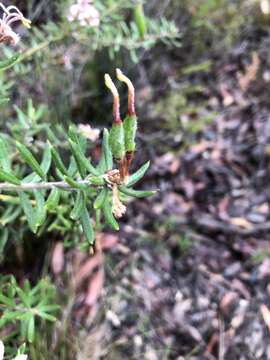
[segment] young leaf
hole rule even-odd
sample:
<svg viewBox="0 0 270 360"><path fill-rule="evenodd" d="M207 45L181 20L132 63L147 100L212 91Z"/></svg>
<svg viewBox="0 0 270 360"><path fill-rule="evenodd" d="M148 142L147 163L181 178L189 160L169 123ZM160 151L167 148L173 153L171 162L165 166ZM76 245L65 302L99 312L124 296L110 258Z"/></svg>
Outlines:
<svg viewBox="0 0 270 360"><path fill-rule="evenodd" d="M109 197L109 196L108 192L107 195L103 204L103 207L102 207L106 223L114 230L119 231L119 226L115 218L114 217L112 212L112 208Z"/></svg>
<svg viewBox="0 0 270 360"><path fill-rule="evenodd" d="M11 171L11 164L9 155L9 151L8 146L6 142L2 136L0 136L0 165L3 170L8 173L12 172Z"/></svg>
<svg viewBox="0 0 270 360"><path fill-rule="evenodd" d="M71 186L72 188L80 190L85 190L89 187L87 185L81 184L80 184L74 180L70 177L68 176L64 176L64 178L65 182Z"/></svg>
<svg viewBox="0 0 270 360"><path fill-rule="evenodd" d="M19 298L24 306L28 308L29 306L30 308L30 302L28 297L26 293L18 286L16 287L16 291L17 293Z"/></svg>
<svg viewBox="0 0 270 360"><path fill-rule="evenodd" d="M86 169L90 173L97 176L98 175L99 175L98 169L97 171L90 162L85 156L81 150L78 144L75 143L71 140L69 140L69 142L73 156L74 156L79 172L82 178L85 178L86 174Z"/></svg>
<svg viewBox="0 0 270 360"><path fill-rule="evenodd" d="M82 191L78 191L76 197L75 203L73 209L70 214L71 219L76 220L78 220L79 219L83 209L84 205L84 193Z"/></svg>
<svg viewBox="0 0 270 360"><path fill-rule="evenodd" d="M91 220L89 216L87 208L85 204L84 205L80 216L80 220L82 227L84 233L87 241L90 245L94 245L95 240L94 236L94 232Z"/></svg>
<svg viewBox="0 0 270 360"><path fill-rule="evenodd" d="M102 150L101 156L99 162L97 166L97 170L99 173L99 175L101 175L105 173L106 171L106 161L104 152Z"/></svg>
<svg viewBox="0 0 270 360"><path fill-rule="evenodd" d="M112 169L113 165L113 161L112 154L109 143L109 131L105 128L103 131L102 151L103 152L106 165L106 169L107 171Z"/></svg>
<svg viewBox="0 0 270 360"><path fill-rule="evenodd" d="M153 195L157 192L156 190L144 191L136 190L128 188L124 186L119 186L118 188L120 192L121 192L126 195L133 197L140 198L148 197Z"/></svg>
<svg viewBox="0 0 270 360"><path fill-rule="evenodd" d="M37 161L29 150L22 144L18 142L16 142L16 146L21 155L25 161L32 169L35 172L44 180L46 181L46 175L40 166Z"/></svg>
<svg viewBox="0 0 270 360"><path fill-rule="evenodd" d="M59 189L55 188L56 189L51 190L50 194L47 200L45 205L48 210L51 211L56 211L58 205L60 200L60 195L61 193Z"/></svg>
<svg viewBox="0 0 270 360"><path fill-rule="evenodd" d="M144 176L150 165L150 161L149 161L146 163L137 170L136 172L129 176L126 186L129 187L135 184L136 183Z"/></svg>
<svg viewBox="0 0 270 360"><path fill-rule="evenodd" d="M63 162L60 156L54 147L49 143L50 148L53 161L54 161L56 167L61 173L62 174L67 176L69 175L68 171Z"/></svg>
<svg viewBox="0 0 270 360"><path fill-rule="evenodd" d="M52 157L51 152L50 146L47 144L46 143L45 147L41 164L40 165L41 168L45 174L47 174L50 168L51 162ZM39 176L34 173L32 173L23 179L23 183L37 182L40 180L40 176Z"/></svg>
<svg viewBox="0 0 270 360"><path fill-rule="evenodd" d="M31 343L32 343L34 339L35 327L35 318L33 314L30 314L28 322L27 337L28 341Z"/></svg>
<svg viewBox="0 0 270 360"><path fill-rule="evenodd" d="M94 205L93 205L96 210L100 209L102 207L107 195L108 191L107 187L104 187L100 192L96 199L95 200Z"/></svg>
<svg viewBox="0 0 270 360"><path fill-rule="evenodd" d="M38 227L42 225L46 219L46 210L44 197L42 191L35 190L34 193L34 195L36 202L35 214L36 218L36 226Z"/></svg>
<svg viewBox="0 0 270 360"><path fill-rule="evenodd" d="M134 20L138 31L141 38L143 39L145 36L147 30L146 19L144 13L143 5L141 2L137 4L134 9Z"/></svg>
<svg viewBox="0 0 270 360"><path fill-rule="evenodd" d="M82 160L82 155L83 155L80 150L80 149L77 144L70 139L69 138L69 142L71 150L71 151L75 159L78 170L81 177L83 180L86 176L86 169Z"/></svg>
<svg viewBox="0 0 270 360"><path fill-rule="evenodd" d="M19 191L21 192L18 192L22 207L26 216L27 221L32 232L36 233L37 229L35 213L32 206L27 194L23 193L25 192Z"/></svg>
<svg viewBox="0 0 270 360"><path fill-rule="evenodd" d="M57 320L55 316L45 313L47 312L39 311L38 314L40 317L44 319L49 321L54 322Z"/></svg>
<svg viewBox="0 0 270 360"><path fill-rule="evenodd" d="M15 175L8 173L3 170L0 170L0 181L2 181L10 183L16 185L20 185L21 182L20 181Z"/></svg>
<svg viewBox="0 0 270 360"><path fill-rule="evenodd" d="M105 181L103 177L101 176L89 176L88 179L90 183L90 184L98 186L101 186L105 184Z"/></svg>
<svg viewBox="0 0 270 360"><path fill-rule="evenodd" d="M18 60L20 56L21 55L17 54L5 60L1 61L0 62L0 71L1 71L13 66Z"/></svg>

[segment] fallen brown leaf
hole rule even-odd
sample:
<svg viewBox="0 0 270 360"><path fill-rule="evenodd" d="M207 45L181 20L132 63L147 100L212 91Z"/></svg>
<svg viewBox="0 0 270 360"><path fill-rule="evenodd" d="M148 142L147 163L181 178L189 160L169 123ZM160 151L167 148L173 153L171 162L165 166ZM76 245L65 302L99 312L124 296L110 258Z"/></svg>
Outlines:
<svg viewBox="0 0 270 360"><path fill-rule="evenodd" d="M260 306L260 310L264 321L267 326L269 331L270 331L270 311L267 307L267 306L263 304Z"/></svg>
<svg viewBox="0 0 270 360"><path fill-rule="evenodd" d="M57 242L54 247L53 252L52 250L51 265L52 272L56 275L57 275L63 270L64 264L64 252L63 243L61 242Z"/></svg>
<svg viewBox="0 0 270 360"><path fill-rule="evenodd" d="M96 255L89 258L80 268L75 275L74 280L75 286L78 287L85 279L91 275L95 268L102 264L102 255L98 253Z"/></svg>
<svg viewBox="0 0 270 360"><path fill-rule="evenodd" d="M93 276L89 281L88 288L86 294L85 301L84 301L86 305L91 306L93 306L96 302L101 293L103 286L104 277L104 273L103 269L99 269Z"/></svg>

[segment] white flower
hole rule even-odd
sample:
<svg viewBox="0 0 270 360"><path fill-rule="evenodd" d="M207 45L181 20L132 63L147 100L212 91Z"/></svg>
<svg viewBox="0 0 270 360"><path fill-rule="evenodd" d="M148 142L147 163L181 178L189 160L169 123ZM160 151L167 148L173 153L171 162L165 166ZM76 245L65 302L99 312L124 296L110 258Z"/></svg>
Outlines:
<svg viewBox="0 0 270 360"><path fill-rule="evenodd" d="M72 22L75 21L79 21L80 25L83 26L88 26L95 27L99 25L100 21L100 16L98 11L92 3L88 0L77 0L77 3L71 5L69 9L69 12L67 17L68 21Z"/></svg>
<svg viewBox="0 0 270 360"><path fill-rule="evenodd" d="M92 142L94 142L98 139L100 134L100 130L96 128L92 128L90 125L86 124L79 124L78 126L78 130L88 139Z"/></svg>
<svg viewBox="0 0 270 360"><path fill-rule="evenodd" d="M270 12L270 4L269 0L261 0L260 4L261 10L264 13L262 14L268 15Z"/></svg>
<svg viewBox="0 0 270 360"><path fill-rule="evenodd" d="M16 33L12 30L11 25L12 23L17 21L21 21L24 26L28 28L30 28L31 21L25 18L18 8L14 6L10 6L6 7L0 2L0 9L1 9L3 13L2 18L0 18L0 43L5 43L15 45L19 42L20 39L17 33Z"/></svg>
<svg viewBox="0 0 270 360"><path fill-rule="evenodd" d="M4 345L2 341L0 339L0 360L3 360L4 358ZM29 357L25 354L19 354L21 355L17 355L13 360L27 360L28 358Z"/></svg>
<svg viewBox="0 0 270 360"><path fill-rule="evenodd" d="M126 206L121 202L119 198L117 184L114 184L113 187L112 205L112 210L113 214L116 218L120 218L125 214L126 210Z"/></svg>
<svg viewBox="0 0 270 360"><path fill-rule="evenodd" d="M4 345L2 341L0 339L0 360L3 360L4 356Z"/></svg>

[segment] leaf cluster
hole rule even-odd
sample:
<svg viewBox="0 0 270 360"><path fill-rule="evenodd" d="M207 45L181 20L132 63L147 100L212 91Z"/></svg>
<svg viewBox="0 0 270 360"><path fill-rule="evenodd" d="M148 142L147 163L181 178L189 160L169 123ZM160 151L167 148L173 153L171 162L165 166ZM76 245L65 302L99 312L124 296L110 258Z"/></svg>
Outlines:
<svg viewBox="0 0 270 360"><path fill-rule="evenodd" d="M52 302L55 296L55 289L47 279L42 279L33 288L27 279L21 288L13 276L6 276L1 278L0 285L0 329L9 324L14 331L9 332L8 337L3 339L5 341L10 341L18 335L19 335L23 341L33 342L35 336L36 326L37 323L40 319L53 322L56 321L55 314L60 307Z"/></svg>

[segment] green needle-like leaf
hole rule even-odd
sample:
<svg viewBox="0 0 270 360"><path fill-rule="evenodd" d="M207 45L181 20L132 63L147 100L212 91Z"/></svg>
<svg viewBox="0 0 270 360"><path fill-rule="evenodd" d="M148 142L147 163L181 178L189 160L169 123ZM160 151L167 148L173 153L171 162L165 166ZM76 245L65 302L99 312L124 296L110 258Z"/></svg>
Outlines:
<svg viewBox="0 0 270 360"><path fill-rule="evenodd" d="M149 197L153 195L157 192L157 190L143 191L131 189L124 186L119 186L118 188L120 192L121 192L126 195L133 197L140 198Z"/></svg>
<svg viewBox="0 0 270 360"><path fill-rule="evenodd" d="M150 161L149 161L146 163L137 170L136 172L129 176L126 186L128 187L132 186L137 183L140 179L142 179L148 169L150 165Z"/></svg>
<svg viewBox="0 0 270 360"><path fill-rule="evenodd" d="M5 140L1 135L0 137L0 166L5 172L10 173L11 171L11 164L10 159L8 146Z"/></svg>
<svg viewBox="0 0 270 360"><path fill-rule="evenodd" d="M84 205L84 193L82 191L78 191L76 197L75 203L73 208L70 214L71 219L76 220L78 220L80 218Z"/></svg>
<svg viewBox="0 0 270 360"><path fill-rule="evenodd" d="M19 191L21 192L18 192L23 210L26 216L27 221L32 232L36 233L37 229L36 218L35 213L32 206L27 194L24 194L26 193Z"/></svg>
<svg viewBox="0 0 270 360"><path fill-rule="evenodd" d="M56 211L57 209L58 203L59 205L60 197L61 193L59 189L55 188L56 189L51 190L49 197L48 197L45 205L48 210L51 211Z"/></svg>
<svg viewBox="0 0 270 360"><path fill-rule="evenodd" d="M13 66L18 60L20 56L21 55L17 54L5 60L1 61L0 62L0 71L5 70Z"/></svg>
<svg viewBox="0 0 270 360"><path fill-rule="evenodd" d="M46 181L46 175L40 166L37 161L29 150L22 144L18 142L16 142L16 146L21 155L27 164L31 167L33 171L39 175L42 179Z"/></svg>
<svg viewBox="0 0 270 360"><path fill-rule="evenodd" d="M113 167L113 159L112 154L109 143L109 131L105 128L103 131L102 151L103 152L106 165L106 169L107 171L112 169Z"/></svg>
<svg viewBox="0 0 270 360"><path fill-rule="evenodd" d="M91 246L94 245L95 240L93 227L92 224L91 220L88 213L86 205L84 204L80 217L80 220L82 227L84 233L87 241Z"/></svg>
<svg viewBox="0 0 270 360"><path fill-rule="evenodd" d="M108 192L107 195L103 204L103 207L102 207L106 223L114 230L117 231L119 231L119 226L116 220L113 215L112 210L112 206L110 202L109 196Z"/></svg>
<svg viewBox="0 0 270 360"><path fill-rule="evenodd" d="M96 210L101 208L102 207L107 195L108 191L108 190L105 186L100 192L96 199L95 200L94 205L93 205Z"/></svg>
<svg viewBox="0 0 270 360"><path fill-rule="evenodd" d="M0 181L6 182L9 183L16 185L20 185L21 182L20 181L15 175L8 173L3 170L0 170Z"/></svg>

